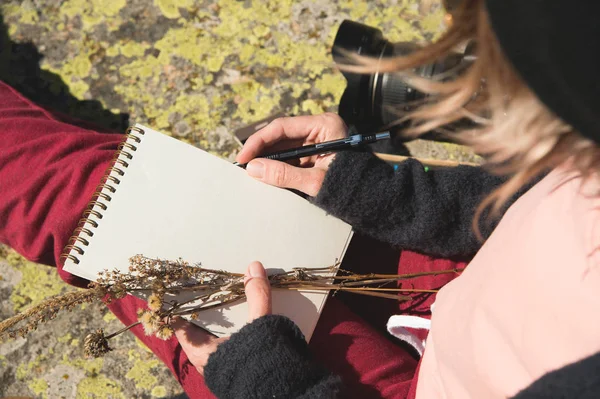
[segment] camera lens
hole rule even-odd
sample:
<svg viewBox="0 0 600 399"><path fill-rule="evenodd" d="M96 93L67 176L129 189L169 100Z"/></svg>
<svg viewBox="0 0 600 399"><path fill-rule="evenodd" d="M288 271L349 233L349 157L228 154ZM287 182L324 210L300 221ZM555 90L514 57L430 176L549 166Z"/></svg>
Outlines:
<svg viewBox="0 0 600 399"><path fill-rule="evenodd" d="M372 75L365 75L342 71L347 81L347 87L341 98L338 112L347 124L355 126L359 132L366 132L374 124L381 124L376 119L373 108L374 90L377 85L373 85L379 78L378 74ZM351 56L356 55L375 58L382 56L388 46L388 42L384 39L381 31L377 29L352 21L346 20L340 25L335 39L332 51L333 58L336 63L343 65L351 65L356 63Z"/></svg>
<svg viewBox="0 0 600 399"><path fill-rule="evenodd" d="M354 126L361 133L380 131L387 129L400 118L399 113L403 111L408 111L410 106L419 100L425 98L424 94L408 86L399 74L387 73L376 71L371 74L359 74L342 71L347 81L347 87L340 101L338 113L347 124ZM352 65L357 63L350 56L354 54L375 59L406 55L416 50L417 46L410 43L392 43L384 38L380 30L352 21L346 20L341 24L334 41L332 54L335 62L342 65ZM417 76L428 78L454 67L460 63L463 55L458 55L433 64L420 66L413 71Z"/></svg>

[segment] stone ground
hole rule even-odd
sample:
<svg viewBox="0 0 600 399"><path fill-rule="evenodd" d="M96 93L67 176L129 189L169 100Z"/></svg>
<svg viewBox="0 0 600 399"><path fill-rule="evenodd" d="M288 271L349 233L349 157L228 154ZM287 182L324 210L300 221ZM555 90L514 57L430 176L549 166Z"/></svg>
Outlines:
<svg viewBox="0 0 600 399"><path fill-rule="evenodd" d="M78 118L121 132L131 123L140 122L223 157L233 159L239 147L232 134L234 130L275 113L304 114L334 111L345 86L343 76L333 69L329 52L337 28L343 19L353 19L381 28L391 41L430 41L443 30L443 13L439 6L424 0L223 0L205 1L183 0L0 0L0 77L36 101ZM19 396L42 398L186 398L167 369L132 335L122 334L115 343L115 350L103 359L87 360L82 358L81 342L86 333L101 326L108 330L118 329L120 323L100 304L93 304L62 315L26 337L0 344L0 397ZM0 319L40 302L43 298L72 289L58 279L53 269L29 262L8 248L0 246ZM408 145L412 155L457 160L474 160L473 154L455 145L419 141Z"/></svg>

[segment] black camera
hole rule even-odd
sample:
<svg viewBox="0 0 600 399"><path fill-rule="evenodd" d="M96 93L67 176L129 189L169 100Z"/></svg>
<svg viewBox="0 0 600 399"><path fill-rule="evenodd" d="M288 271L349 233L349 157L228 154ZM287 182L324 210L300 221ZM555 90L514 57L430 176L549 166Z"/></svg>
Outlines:
<svg viewBox="0 0 600 399"><path fill-rule="evenodd" d="M347 81L347 87L342 96L339 104L338 113L348 126L354 126L359 133L369 133L378 132L389 129L394 133L403 127L393 124L399 119L398 110L409 111L411 105L427 96L408 86L399 74L378 72L371 74L360 74L341 71ZM341 65L355 64L347 55L354 54L378 59L408 54L417 49L417 45L410 43L392 43L384 38L380 30L349 20L345 20L338 29L333 45L332 55L335 62ZM413 71L418 76L428 78L452 71L458 73L471 59L472 48L468 45L464 52L454 54L433 64L420 66Z"/></svg>

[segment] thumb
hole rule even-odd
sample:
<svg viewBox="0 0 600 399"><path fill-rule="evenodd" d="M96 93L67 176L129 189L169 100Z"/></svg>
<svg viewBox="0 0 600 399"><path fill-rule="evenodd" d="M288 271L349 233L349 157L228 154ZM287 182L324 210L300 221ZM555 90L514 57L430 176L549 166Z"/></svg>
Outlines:
<svg viewBox="0 0 600 399"><path fill-rule="evenodd" d="M228 338L218 338L212 335L203 329L178 317L172 322L172 327L182 349L186 354L189 360L202 375L204 372L204 368L211 354L216 351L219 344Z"/></svg>
<svg viewBox="0 0 600 399"><path fill-rule="evenodd" d="M271 293L270 284L268 280L266 272L263 266L260 262L252 262L248 267L244 281L245 289L249 310L249 322L271 313Z"/></svg>
<svg viewBox="0 0 600 399"><path fill-rule="evenodd" d="M302 168L293 166L283 162L265 159L254 159L247 165L246 169L249 175L268 184L283 188L295 189L305 193L313 197L317 195L322 185L326 172L325 170L313 167L309 168Z"/></svg>

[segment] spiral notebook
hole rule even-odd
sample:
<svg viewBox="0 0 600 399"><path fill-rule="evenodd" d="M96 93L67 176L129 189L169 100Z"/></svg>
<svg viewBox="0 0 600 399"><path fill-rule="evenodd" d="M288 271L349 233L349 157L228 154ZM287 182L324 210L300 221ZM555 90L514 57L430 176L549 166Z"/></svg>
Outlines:
<svg viewBox="0 0 600 399"><path fill-rule="evenodd" d="M341 262L352 234L351 227L291 192L264 184L249 177L243 169L199 149L141 125L129 129L119 151L65 250L65 271L94 281L100 271L114 268L127 271L130 257L139 253L148 257L174 260L180 258L207 268L243 273L251 261L260 260L267 270L290 270L295 267L322 267ZM273 312L287 316L296 322L307 338L311 337L328 292L297 292L274 290L273 295ZM218 335L227 335L240 329L246 322L248 313L245 301L200 313L200 320L194 322Z"/></svg>

